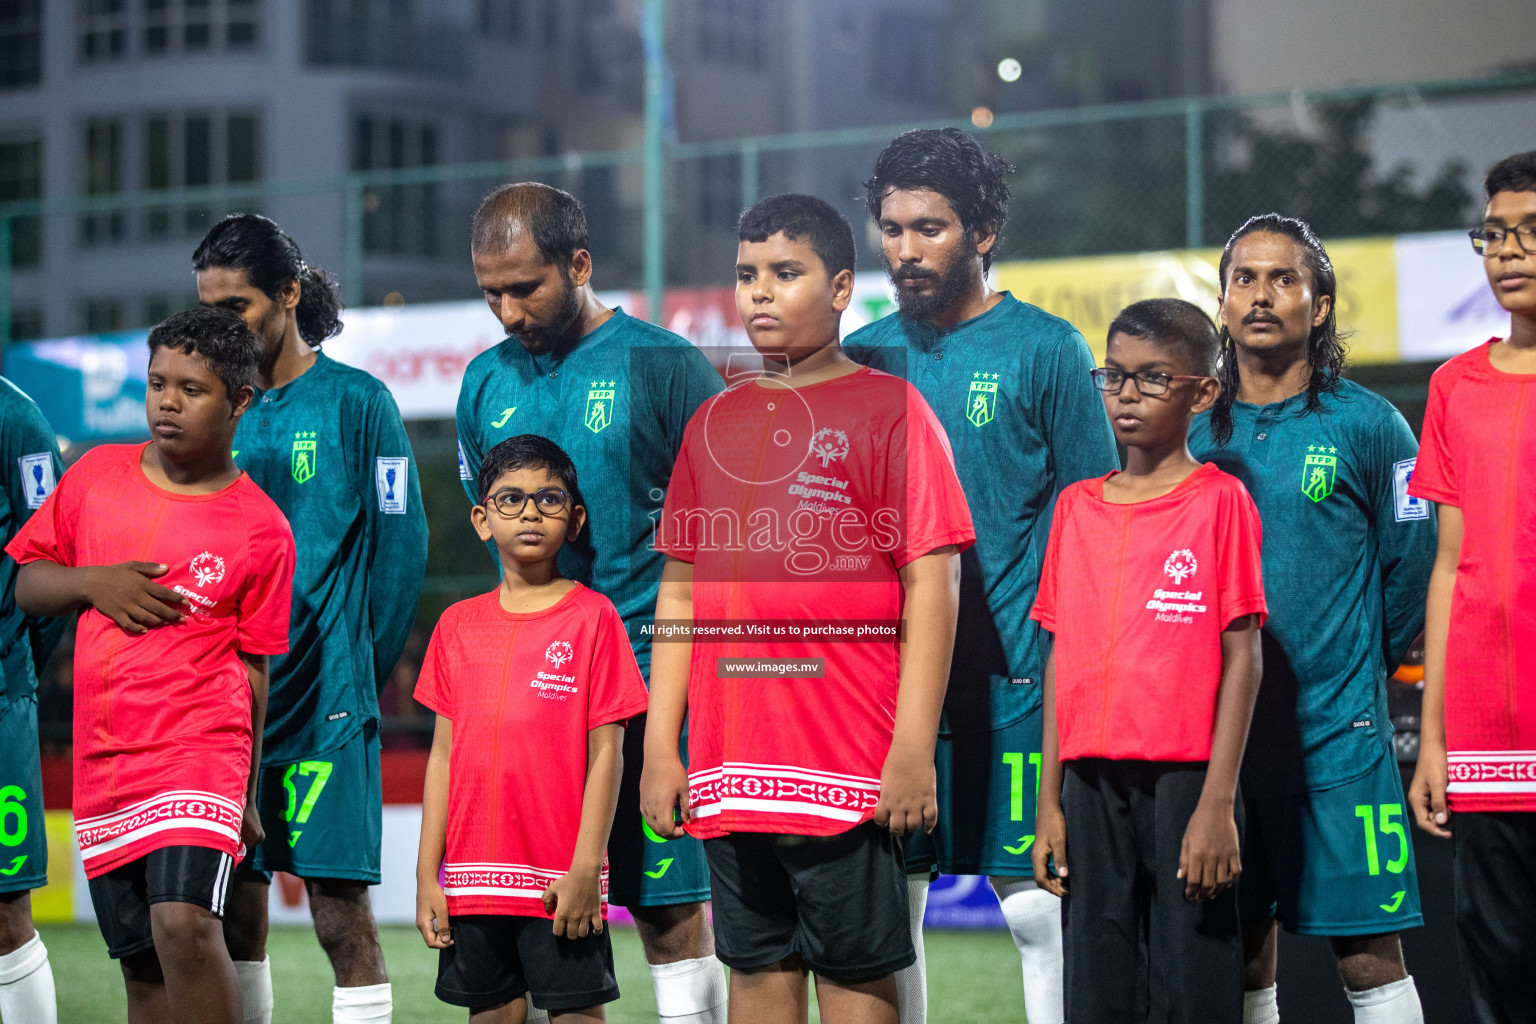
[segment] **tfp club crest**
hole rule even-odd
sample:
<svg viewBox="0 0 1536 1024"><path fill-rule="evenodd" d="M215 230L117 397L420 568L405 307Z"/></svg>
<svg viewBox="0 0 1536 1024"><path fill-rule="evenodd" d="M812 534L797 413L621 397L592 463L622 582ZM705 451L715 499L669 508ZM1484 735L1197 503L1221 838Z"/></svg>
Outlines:
<svg viewBox="0 0 1536 1024"><path fill-rule="evenodd" d="M299 484L305 483L315 475L317 467L317 445L315 431L301 431L295 433L291 458L291 470L294 481Z"/></svg>
<svg viewBox="0 0 1536 1024"><path fill-rule="evenodd" d="M976 427L981 427L992 421L995 415L995 405L998 386L996 382L999 374L974 373L970 385L966 418Z"/></svg>
<svg viewBox="0 0 1536 1024"><path fill-rule="evenodd" d="M1335 485L1337 461L1337 448L1323 445L1309 445L1303 468L1302 492L1314 502L1321 502L1333 493Z"/></svg>
<svg viewBox="0 0 1536 1024"><path fill-rule="evenodd" d="M610 380L604 381L591 381L587 397L583 424L594 433L599 433L608 427L613 419L613 406L616 395L616 381Z"/></svg>

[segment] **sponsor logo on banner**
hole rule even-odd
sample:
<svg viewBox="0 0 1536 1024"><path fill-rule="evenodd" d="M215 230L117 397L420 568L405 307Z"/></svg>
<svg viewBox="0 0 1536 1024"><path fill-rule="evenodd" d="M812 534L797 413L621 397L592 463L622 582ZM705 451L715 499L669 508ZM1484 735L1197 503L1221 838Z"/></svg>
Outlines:
<svg viewBox="0 0 1536 1024"><path fill-rule="evenodd" d="M376 458L376 482L380 511L387 514L404 514L406 510L408 479L408 459L404 457Z"/></svg>
<svg viewBox="0 0 1536 1024"><path fill-rule="evenodd" d="M22 486L26 497L26 506L31 509L40 508L55 486L56 482L51 452L44 452L24 455L18 460Z"/></svg>

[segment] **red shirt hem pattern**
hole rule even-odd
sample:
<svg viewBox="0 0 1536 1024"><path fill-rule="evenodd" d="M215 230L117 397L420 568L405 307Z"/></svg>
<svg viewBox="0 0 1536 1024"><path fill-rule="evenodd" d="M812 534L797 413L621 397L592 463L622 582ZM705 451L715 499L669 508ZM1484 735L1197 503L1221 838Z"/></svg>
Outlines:
<svg viewBox="0 0 1536 1024"><path fill-rule="evenodd" d="M139 858L154 850L174 846L195 846L211 848L233 855L239 850L243 807L217 794L194 791L165 792L120 811L77 820L75 826L76 836L87 878L92 879Z"/></svg>
<svg viewBox="0 0 1536 1024"><path fill-rule="evenodd" d="M544 908L542 895L549 885L569 872L515 864L445 864L442 869L443 888L450 915L481 914L536 917L552 921L553 915ZM609 872L606 859L600 873L600 908L603 919L608 917Z"/></svg>

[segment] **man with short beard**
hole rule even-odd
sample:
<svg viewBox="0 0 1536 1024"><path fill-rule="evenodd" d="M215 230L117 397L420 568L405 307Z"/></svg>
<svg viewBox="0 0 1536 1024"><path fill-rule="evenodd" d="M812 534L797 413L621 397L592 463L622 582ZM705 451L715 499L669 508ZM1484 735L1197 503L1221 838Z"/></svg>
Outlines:
<svg viewBox="0 0 1536 1024"><path fill-rule="evenodd" d="M904 133L882 150L866 188L867 208L881 230L883 262L896 288L899 311L852 335L844 345L851 358L907 378L927 399L948 433L976 527L976 546L963 554L959 624L937 754L939 825L930 836L915 836L906 849L913 932L920 960L897 977L904 1024L926 1019L920 922L931 871L989 876L1022 959L1026 1016L1037 1024L1058 1024L1063 1019L1059 901L1033 882L1030 850L1040 769L1042 679L1049 643L1029 614L1034 603L1054 503L1065 486L1119 467L1112 432L1089 375L1095 363L1080 333L1069 323L990 287L986 279L1007 215L1009 165L955 128Z"/></svg>
<svg viewBox="0 0 1536 1024"><path fill-rule="evenodd" d="M471 361L462 382L457 411L461 477L472 501L482 459L499 441L531 432L555 441L582 469L582 502L588 510L588 529L559 553L559 572L605 595L619 610L643 674L650 674L650 637L641 627L650 622L665 557L652 546L652 510L659 514L686 424L701 403L724 387L719 374L688 340L600 303L591 285L593 269L584 212L575 197L544 184L505 184L488 195L473 217L471 255L477 283L509 338ZM701 841L690 837L666 840L646 829L638 811L645 727L633 720L626 731L623 780L609 847L611 901L633 913L653 976L660 1019L667 1024L724 1024L726 983L703 907L711 889Z"/></svg>

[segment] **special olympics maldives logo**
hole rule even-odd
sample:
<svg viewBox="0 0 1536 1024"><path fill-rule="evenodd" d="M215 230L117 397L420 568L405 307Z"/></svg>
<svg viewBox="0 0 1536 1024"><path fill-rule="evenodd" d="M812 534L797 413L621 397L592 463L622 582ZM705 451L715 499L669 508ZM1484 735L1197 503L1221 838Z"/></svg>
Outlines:
<svg viewBox="0 0 1536 1024"><path fill-rule="evenodd" d="M573 650L571 645L568 641L558 640L551 643L546 651L546 658L556 670L560 669L573 658Z"/></svg>
<svg viewBox="0 0 1536 1024"><path fill-rule="evenodd" d="M824 426L812 436L809 446L810 454L820 461L822 468L827 468L833 460L841 461L848 455L850 449L848 435L844 430Z"/></svg>
<svg viewBox="0 0 1536 1024"><path fill-rule="evenodd" d="M198 586L207 587L220 581L224 578L226 567L222 558L208 551L204 551L193 558L188 566Z"/></svg>
<svg viewBox="0 0 1536 1024"><path fill-rule="evenodd" d="M1190 549L1180 549L1172 552L1165 562L1163 570L1175 585L1182 585L1186 579L1194 574L1197 570L1197 560Z"/></svg>

